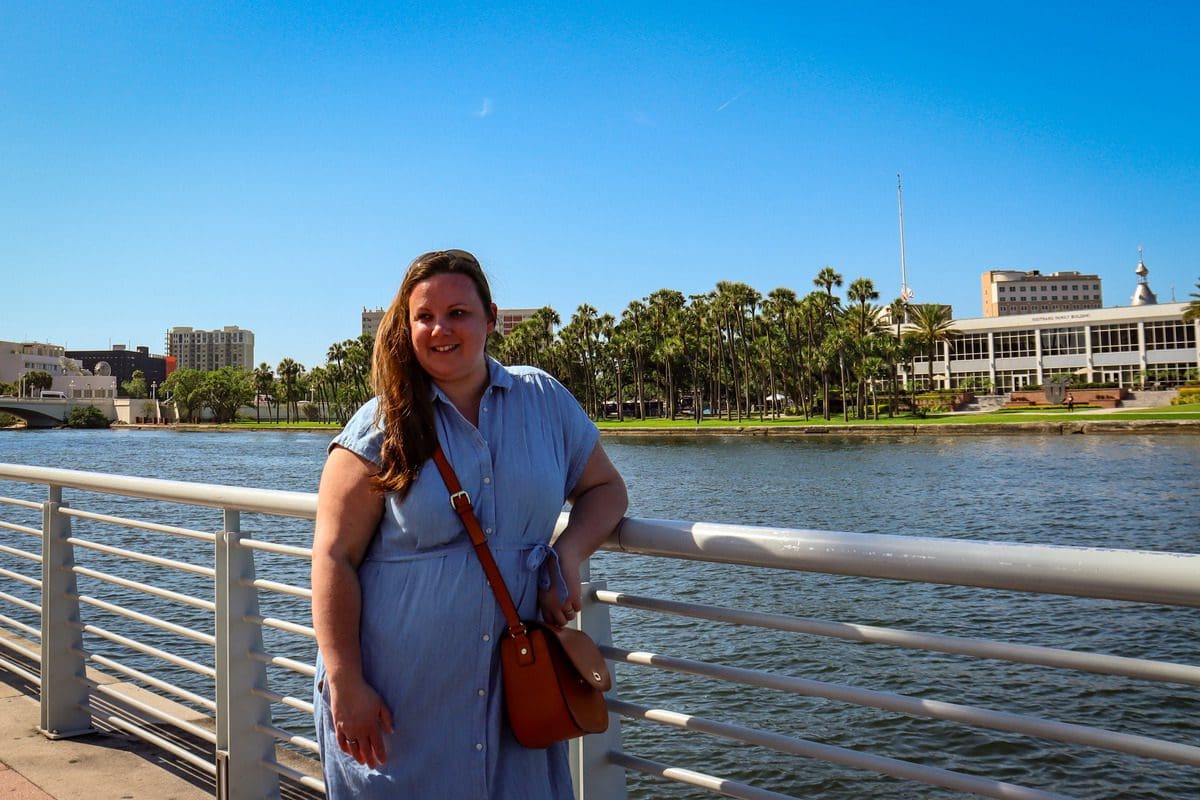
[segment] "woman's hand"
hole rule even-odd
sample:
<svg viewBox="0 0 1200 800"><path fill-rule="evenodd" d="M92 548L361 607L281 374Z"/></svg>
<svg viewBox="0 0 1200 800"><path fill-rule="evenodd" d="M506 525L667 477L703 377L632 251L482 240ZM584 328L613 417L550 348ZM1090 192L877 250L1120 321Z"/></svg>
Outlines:
<svg viewBox="0 0 1200 800"><path fill-rule="evenodd" d="M360 679L330 684L330 698L331 712L339 748L360 763L372 769L384 764L386 753L382 733L393 733L392 716L379 695L366 681Z"/></svg>
<svg viewBox="0 0 1200 800"><path fill-rule="evenodd" d="M560 601L558 583L552 580L550 588L539 590L539 604L544 622L556 627L562 627L575 618L581 607L580 560L570 552L556 548L560 570L565 581L567 592L565 600Z"/></svg>

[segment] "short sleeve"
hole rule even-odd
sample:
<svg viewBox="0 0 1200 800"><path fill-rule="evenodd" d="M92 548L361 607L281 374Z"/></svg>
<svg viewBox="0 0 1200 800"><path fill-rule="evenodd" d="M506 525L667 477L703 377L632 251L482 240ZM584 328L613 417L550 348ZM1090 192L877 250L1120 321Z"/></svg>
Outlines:
<svg viewBox="0 0 1200 800"><path fill-rule="evenodd" d="M382 466L381 454L383 433L381 428L382 422L377 426L375 420L378 398L373 398L363 405L351 418L341 433L332 440L328 448L329 452L336 446L341 446L378 466Z"/></svg>
<svg viewBox="0 0 1200 800"><path fill-rule="evenodd" d="M593 421L589 418L579 402L565 387L551 376L546 375L548 392L553 399L559 417L567 469L564 486L564 495L570 495L581 477L584 469L599 439L599 430Z"/></svg>

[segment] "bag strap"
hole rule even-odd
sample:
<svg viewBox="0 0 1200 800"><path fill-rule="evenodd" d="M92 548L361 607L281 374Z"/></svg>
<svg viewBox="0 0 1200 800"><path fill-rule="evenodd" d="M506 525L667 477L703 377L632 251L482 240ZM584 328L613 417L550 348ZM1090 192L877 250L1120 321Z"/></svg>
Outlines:
<svg viewBox="0 0 1200 800"><path fill-rule="evenodd" d="M520 617L488 544L486 537L474 513L469 495L461 486L440 445L434 451L433 458L450 494L450 503L463 522L473 547L504 616L510 636L525 635L526 628Z"/></svg>

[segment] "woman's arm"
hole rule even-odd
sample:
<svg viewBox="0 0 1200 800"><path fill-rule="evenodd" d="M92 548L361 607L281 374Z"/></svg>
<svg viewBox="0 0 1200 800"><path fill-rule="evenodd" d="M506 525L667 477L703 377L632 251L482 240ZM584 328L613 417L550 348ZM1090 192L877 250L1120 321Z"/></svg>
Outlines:
<svg viewBox="0 0 1200 800"><path fill-rule="evenodd" d="M597 442L569 499L572 505L567 525L554 544L567 588L567 599L559 603L555 587L540 594L540 604L544 620L553 625L561 626L574 617L581 608L581 588L579 574L581 565L607 538L623 517L627 509L628 499L625 484L619 473L609 460L601 445Z"/></svg>
<svg viewBox="0 0 1200 800"><path fill-rule="evenodd" d="M319 486L311 575L313 624L324 663L330 692L331 710L339 747L360 762L372 767L383 763L386 756L379 728L391 732L391 715L378 695L363 678L360 643L361 593L357 571L383 514L383 496L370 485L370 479L377 471L377 467L349 450L336 446L327 458Z"/></svg>

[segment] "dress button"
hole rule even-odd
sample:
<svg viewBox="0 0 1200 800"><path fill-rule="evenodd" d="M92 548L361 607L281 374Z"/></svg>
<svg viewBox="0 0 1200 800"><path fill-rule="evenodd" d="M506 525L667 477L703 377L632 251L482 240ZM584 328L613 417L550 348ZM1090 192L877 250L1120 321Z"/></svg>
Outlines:
<svg viewBox="0 0 1200 800"><path fill-rule="evenodd" d="M474 748L478 751L482 751L483 747L483 743L476 743Z"/></svg>
<svg viewBox="0 0 1200 800"><path fill-rule="evenodd" d="M484 484L489 484L491 483L491 479L490 477L486 477L482 480Z"/></svg>
<svg viewBox="0 0 1200 800"><path fill-rule="evenodd" d="M483 634L482 636L482 640L486 642L486 641L490 641L490 634Z"/></svg>
<svg viewBox="0 0 1200 800"><path fill-rule="evenodd" d="M478 689L477 692L478 696L482 697L486 695L486 690L482 689Z"/></svg>
<svg viewBox="0 0 1200 800"><path fill-rule="evenodd" d="M489 527L485 529L485 533L490 534L494 531L493 530L491 527Z"/></svg>

